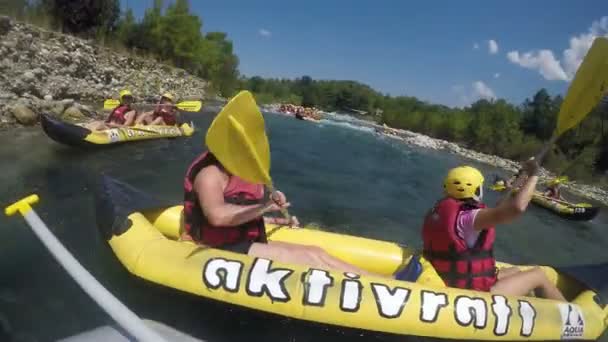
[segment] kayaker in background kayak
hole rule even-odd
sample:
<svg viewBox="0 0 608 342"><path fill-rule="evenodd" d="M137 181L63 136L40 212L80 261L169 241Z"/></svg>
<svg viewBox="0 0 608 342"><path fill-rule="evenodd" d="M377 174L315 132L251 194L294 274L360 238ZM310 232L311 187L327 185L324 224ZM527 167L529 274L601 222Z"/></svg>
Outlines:
<svg viewBox="0 0 608 342"><path fill-rule="evenodd" d="M120 90L119 97L120 105L113 109L109 116L104 122L98 121L92 122L85 125L88 129L95 130L103 130L111 128L126 126L132 126L135 122L137 117L137 113L131 106L135 99L129 89Z"/></svg>
<svg viewBox="0 0 608 342"><path fill-rule="evenodd" d="M543 194L547 197L561 201L565 201L561 194L561 182L559 178L553 180L549 182L547 187Z"/></svg>
<svg viewBox="0 0 608 342"><path fill-rule="evenodd" d="M350 272L362 275L372 275L372 274L331 256L321 248L284 242L267 241L265 230L265 223L282 225L298 226L299 222L295 216L291 219L264 217L265 214L278 212L282 209L290 206L284 194L278 191L272 194L270 199L264 200L264 186L260 184L251 184L236 176L230 174L211 152L205 152L194 160L187 171L184 182L184 220L185 230L182 239L195 241L211 247L257 257L265 258L285 263L299 264L317 268Z"/></svg>
<svg viewBox="0 0 608 342"><path fill-rule="evenodd" d="M510 223L523 214L532 198L538 179L539 166L533 159L524 164L523 172L527 180L517 193L500 202L496 208L488 208L481 202L484 177L475 167L463 166L450 170L444 181L444 189L446 197L438 202L425 218L422 230L423 246L423 255L432 264L447 286L484 291L505 295L521 296L529 294L531 290L540 289L543 297L558 300L565 300L562 294L549 280L538 266L523 272L515 267L497 271L493 250L495 235L495 225Z"/></svg>
<svg viewBox="0 0 608 342"><path fill-rule="evenodd" d="M173 94L169 93L163 93L154 111L145 112L138 116L135 124L158 125L176 125L177 121L176 117L177 111L175 104L175 98Z"/></svg>

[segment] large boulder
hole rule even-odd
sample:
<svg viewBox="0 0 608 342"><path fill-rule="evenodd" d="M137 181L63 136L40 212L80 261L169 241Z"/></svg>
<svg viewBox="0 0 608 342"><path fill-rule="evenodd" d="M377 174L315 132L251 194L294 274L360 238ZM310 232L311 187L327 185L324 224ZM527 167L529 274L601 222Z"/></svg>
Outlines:
<svg viewBox="0 0 608 342"><path fill-rule="evenodd" d="M15 117L18 122L24 125L32 125L36 123L38 119L38 115L33 112L30 108L23 104L16 104L12 109L13 116Z"/></svg>
<svg viewBox="0 0 608 342"><path fill-rule="evenodd" d="M74 106L72 106L66 109L61 117L62 120L70 122L79 122L83 121L86 117L84 115L81 111L81 110Z"/></svg>

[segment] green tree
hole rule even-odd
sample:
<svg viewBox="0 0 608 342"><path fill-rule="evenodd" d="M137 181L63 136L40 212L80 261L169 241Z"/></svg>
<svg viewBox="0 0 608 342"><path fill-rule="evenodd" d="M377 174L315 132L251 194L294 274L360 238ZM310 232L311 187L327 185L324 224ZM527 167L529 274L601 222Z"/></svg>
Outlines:
<svg viewBox="0 0 608 342"><path fill-rule="evenodd" d="M190 13L189 4L187 0L177 0L167 8L165 15L161 17L160 24L161 29L160 36L160 45L163 47L159 54L164 59L172 60L177 66L189 69L195 68L195 56L199 42L203 38L200 32L202 23L199 17Z"/></svg>
<svg viewBox="0 0 608 342"><path fill-rule="evenodd" d="M41 0L41 6L47 10L52 16L58 26L65 32L88 36L93 36L101 34L107 34L114 31L120 14L120 7L119 0L81 0L77 1L69 0Z"/></svg>
<svg viewBox="0 0 608 342"><path fill-rule="evenodd" d="M527 99L524 103L524 115L522 123L522 127L525 133L534 135L540 139L545 140L550 138L554 128L561 99L552 99L545 89L541 89L536 93L531 101Z"/></svg>
<svg viewBox="0 0 608 342"><path fill-rule="evenodd" d="M137 25L132 9L129 8L121 18L117 25L116 35L119 41L126 46L131 46L135 44Z"/></svg>

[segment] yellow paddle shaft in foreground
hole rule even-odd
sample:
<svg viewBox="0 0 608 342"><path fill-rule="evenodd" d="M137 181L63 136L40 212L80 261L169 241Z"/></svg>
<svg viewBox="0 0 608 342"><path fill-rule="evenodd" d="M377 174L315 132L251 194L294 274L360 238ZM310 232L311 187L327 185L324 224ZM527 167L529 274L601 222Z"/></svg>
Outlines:
<svg viewBox="0 0 608 342"><path fill-rule="evenodd" d="M31 206L39 201L38 195L33 194L5 208L5 215L11 216L17 213L21 214L41 241L61 265L86 293L135 339L141 341L163 342L166 340L156 332L145 325L137 315L131 311L96 280L59 241L40 218Z"/></svg>

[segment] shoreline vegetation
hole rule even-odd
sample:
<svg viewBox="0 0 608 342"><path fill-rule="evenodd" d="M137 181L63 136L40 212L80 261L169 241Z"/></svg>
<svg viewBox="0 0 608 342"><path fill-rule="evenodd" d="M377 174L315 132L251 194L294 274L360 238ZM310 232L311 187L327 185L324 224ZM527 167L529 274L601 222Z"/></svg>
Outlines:
<svg viewBox="0 0 608 342"><path fill-rule="evenodd" d="M18 20L0 18L0 52L8 58L0 59L0 77L7 86L0 88L0 126L12 127L17 123L27 125L36 124L38 113L44 110L76 120L83 118L72 107L86 113L90 108L78 105L78 101L92 102L114 95L121 87L131 87L136 96L146 97L167 89L182 95L195 93L198 98L229 98L239 90L246 89L254 93L259 104L286 103L333 112L347 113L374 123L378 132L419 146L446 150L511 171L518 165L511 160L523 160L535 154L551 136L562 99L561 95L552 95L542 88L521 104L514 105L502 99L481 99L465 107L452 107L424 102L412 96L389 96L357 81L315 80L308 76L294 79L267 79L240 75L232 43L224 32L203 32L203 19L191 12L189 0L164 1L155 0L140 19L136 19L131 8L121 11L119 0L101 0L83 3L54 0L11 0L0 5L0 15L7 15ZM565 186L576 193L608 204L608 161L608 101L595 109L580 125L563 135L548 154L544 166L555 175L566 175L582 184L572 182ZM15 28L23 31L16 37L9 38Z"/></svg>

